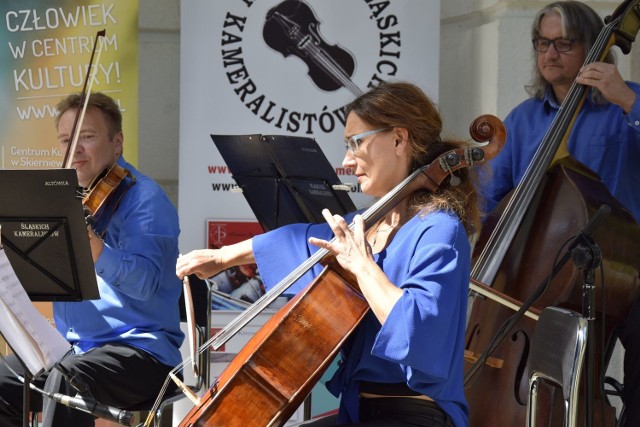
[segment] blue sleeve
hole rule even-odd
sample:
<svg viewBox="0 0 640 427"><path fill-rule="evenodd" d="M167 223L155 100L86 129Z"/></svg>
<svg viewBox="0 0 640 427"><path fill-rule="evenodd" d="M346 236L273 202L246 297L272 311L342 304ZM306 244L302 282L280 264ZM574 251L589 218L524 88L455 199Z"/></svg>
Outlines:
<svg viewBox="0 0 640 427"><path fill-rule="evenodd" d="M177 258L177 241L179 233L178 219L174 207L159 187L144 179L133 185L124 197L113 217L105 239L103 251L95 264L96 272L110 286L134 299L144 300L155 294L160 286L167 265L174 263Z"/></svg>
<svg viewBox="0 0 640 427"><path fill-rule="evenodd" d="M457 233L445 224L439 224L442 228L433 227L421 237L409 262L405 280L399 285L403 291L403 295L393 308L378 334L373 347L372 354L404 366L410 383L435 383L449 378L455 360L456 342L463 327L461 313L466 305L466 293L468 288L469 250L465 232ZM428 345L425 345L425 337L428 337ZM451 235L443 239L444 234Z"/></svg>
<svg viewBox="0 0 640 427"><path fill-rule="evenodd" d="M278 284L311 256L318 248L308 244L308 237L313 236L323 238L331 238L331 231L327 225L293 224L278 228L267 233L255 236L252 242L254 255L259 272L267 291L271 289ZM295 294L312 281L322 270L322 265L315 265L283 293L288 294Z"/></svg>
<svg viewBox="0 0 640 427"><path fill-rule="evenodd" d="M636 83L627 82L630 87L636 94L636 98L631 110L626 116L628 123L635 131L640 133L640 86Z"/></svg>
<svg viewBox="0 0 640 427"><path fill-rule="evenodd" d="M255 236L252 241L252 247L258 269L266 289L269 290L278 284L319 249L308 243L309 236L331 241L334 233L326 223L319 224L294 224L286 225L263 234ZM298 292L311 282L323 269L323 265L315 264L307 273L302 276L284 294L294 294ZM348 222L352 220L356 213L351 213L344 216Z"/></svg>

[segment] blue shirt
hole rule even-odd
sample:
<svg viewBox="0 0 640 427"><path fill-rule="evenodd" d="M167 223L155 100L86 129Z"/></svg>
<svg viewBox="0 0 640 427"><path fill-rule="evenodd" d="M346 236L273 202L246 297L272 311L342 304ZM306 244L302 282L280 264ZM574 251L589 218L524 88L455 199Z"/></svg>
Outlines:
<svg viewBox="0 0 640 427"><path fill-rule="evenodd" d="M127 344L144 350L166 365L177 366L181 360L179 349L184 337L180 329L179 310L179 300L182 284L175 274L175 265L178 255L179 222L175 208L159 186L121 158L117 164L127 169L136 177L136 182L127 189L128 179L113 192L100 212L94 225L97 230L106 229L103 251L95 264L100 299L77 302L54 302L54 317L57 329L73 344L77 352L84 352L107 343Z"/></svg>
<svg viewBox="0 0 640 427"><path fill-rule="evenodd" d="M569 153L577 160L599 175L603 183L614 197L632 214L636 221L640 221L640 199L638 191L640 187L640 168L637 163L640 159L640 84L628 82L629 87L638 95L628 116L619 106L613 104L595 105L588 96L571 130L568 142ZM486 187L480 190L487 199L486 209L489 213L502 198L520 182L539 145L560 107L548 90L543 100L531 98L514 108L504 121L507 132L507 140L502 150L490 163L492 170L492 178Z"/></svg>
<svg viewBox="0 0 640 427"><path fill-rule="evenodd" d="M413 217L398 231L388 247L374 257L391 282L403 290L402 296L393 308L383 325L370 311L341 349L342 360L337 371L328 384L328 389L336 396L341 396L339 422L359 422L359 382L404 383L417 392L431 397L452 419L457 427L468 425L468 410L463 387L465 323L470 263L470 249L466 232L456 216L441 211ZM296 224L283 227L253 238L253 250L260 273L266 287L271 288L318 249L308 244L308 237L314 236L330 240L333 231L325 224ZM291 288L294 292L309 284L311 279L323 268L318 264L308 276L300 280Z"/></svg>

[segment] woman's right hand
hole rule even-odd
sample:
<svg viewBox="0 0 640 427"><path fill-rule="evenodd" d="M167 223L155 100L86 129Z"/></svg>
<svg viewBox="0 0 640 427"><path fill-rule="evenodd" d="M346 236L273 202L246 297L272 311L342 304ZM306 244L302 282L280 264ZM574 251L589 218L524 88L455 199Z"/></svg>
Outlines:
<svg viewBox="0 0 640 427"><path fill-rule="evenodd" d="M202 249L198 250L195 250L179 257L176 264L176 274L181 279L190 274L195 274L198 278L203 279L211 277L226 269L220 256L221 249Z"/></svg>
<svg viewBox="0 0 640 427"><path fill-rule="evenodd" d="M250 239L218 249L203 249L195 250L179 257L176 264L176 274L182 280L186 275L194 274L201 279L209 278L231 267L255 262L252 249L252 241Z"/></svg>

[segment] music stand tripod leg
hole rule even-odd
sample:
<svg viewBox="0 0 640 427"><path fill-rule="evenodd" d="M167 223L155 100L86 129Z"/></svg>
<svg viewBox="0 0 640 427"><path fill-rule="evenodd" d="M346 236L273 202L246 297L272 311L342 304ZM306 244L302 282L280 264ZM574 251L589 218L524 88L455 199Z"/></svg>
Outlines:
<svg viewBox="0 0 640 427"><path fill-rule="evenodd" d="M29 419L31 414L30 405L31 401L30 396L30 384L33 377L28 369L26 365L9 343L7 342L13 353L18 361L19 361L23 368L22 379L23 377L23 416L22 414L23 424L22 422L23 427L29 427Z"/></svg>
<svg viewBox="0 0 640 427"><path fill-rule="evenodd" d="M32 377L25 366L24 380L23 393L23 427L29 427L30 405L30 389L29 385L31 381Z"/></svg>

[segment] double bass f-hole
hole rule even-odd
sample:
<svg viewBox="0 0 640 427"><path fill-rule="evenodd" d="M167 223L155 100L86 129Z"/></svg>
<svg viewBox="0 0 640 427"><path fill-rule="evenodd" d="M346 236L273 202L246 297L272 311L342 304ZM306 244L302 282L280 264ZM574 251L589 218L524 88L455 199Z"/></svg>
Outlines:
<svg viewBox="0 0 640 427"><path fill-rule="evenodd" d="M316 86L325 91L335 91L342 87L347 89L355 96L359 96L363 93L351 79L355 68L355 61L350 52L337 45L330 45L323 39L318 30L319 22L310 6L306 4L301 0L286 0L268 11L263 31L263 37L268 46L279 52L286 57L292 54L303 60L308 65L308 74Z"/></svg>

